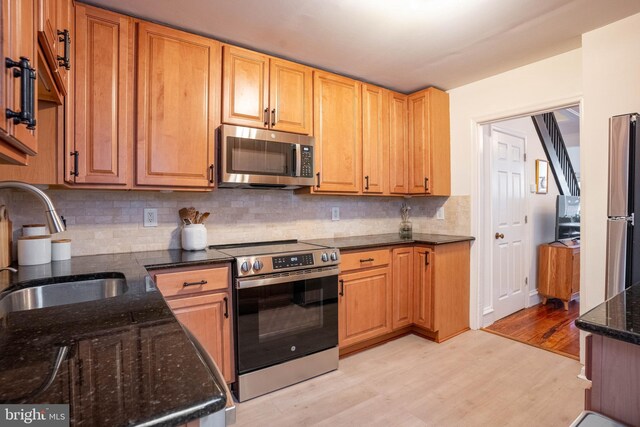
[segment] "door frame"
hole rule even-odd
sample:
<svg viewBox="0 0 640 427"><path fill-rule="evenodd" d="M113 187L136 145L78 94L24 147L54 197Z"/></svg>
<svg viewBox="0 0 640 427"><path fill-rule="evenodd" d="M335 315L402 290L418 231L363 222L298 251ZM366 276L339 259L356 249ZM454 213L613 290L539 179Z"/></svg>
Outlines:
<svg viewBox="0 0 640 427"><path fill-rule="evenodd" d="M497 320L493 316L494 311L493 302L494 297L493 276L493 270L494 242L492 238L494 233L493 224L493 201L492 182L493 176L492 151L490 134L486 131L492 127L499 132L524 140L524 154L528 154L528 146L529 142L526 134L500 126L501 120L482 124L480 135L482 139L482 144L487 148L484 152L484 165L487 172L484 177L484 193L482 199L486 209L485 222L483 229L485 235L483 241L485 246L484 253L489 254L484 263L485 269L485 280L481 283L487 283L492 285L483 287L481 295L483 299L481 326L486 327ZM525 248L524 255L525 259L523 267L527 278L531 267L530 243L531 239L531 223L524 223L523 242ZM530 204L530 193L529 189L530 177L528 171L529 158L524 163L525 196L524 197L524 214L531 219ZM530 307L531 287L527 282L523 288L524 308ZM484 298L489 291L489 298Z"/></svg>
<svg viewBox="0 0 640 427"><path fill-rule="evenodd" d="M487 245L491 244L491 234L487 227L487 205L486 194L488 165L485 163L487 152L486 142L482 131L482 126L488 124L510 119L525 117L577 105L584 111L583 99L581 95L567 98L553 100L546 102L476 117L472 117L470 125L471 141L475 141L472 147L472 171L471 175L475 181L471 185L471 210L477 214L471 217L471 235L477 236L477 241L471 248L471 278L470 301L470 325L472 329L479 329L483 327L484 311L484 289L490 282L490 274L487 278L488 263L485 254L487 254ZM529 289L536 285L530 284ZM529 208L527 203L526 207L527 213ZM582 129L582 120L579 125Z"/></svg>

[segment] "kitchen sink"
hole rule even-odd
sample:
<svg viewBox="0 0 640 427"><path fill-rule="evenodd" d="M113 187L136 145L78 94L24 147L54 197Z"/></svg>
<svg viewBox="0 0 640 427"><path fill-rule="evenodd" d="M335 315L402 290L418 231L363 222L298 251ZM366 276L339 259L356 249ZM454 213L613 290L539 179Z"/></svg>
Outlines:
<svg viewBox="0 0 640 427"><path fill-rule="evenodd" d="M106 299L125 294L128 289L124 275L117 276L109 273L109 277L97 278L93 276L89 279L47 284L19 289L4 296L0 301L0 317L10 312L30 310Z"/></svg>

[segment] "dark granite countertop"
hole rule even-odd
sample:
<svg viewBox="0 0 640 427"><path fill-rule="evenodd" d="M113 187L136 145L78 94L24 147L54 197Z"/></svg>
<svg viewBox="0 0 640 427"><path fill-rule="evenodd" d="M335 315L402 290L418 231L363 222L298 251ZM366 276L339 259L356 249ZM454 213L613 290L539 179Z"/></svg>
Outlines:
<svg viewBox="0 0 640 427"><path fill-rule="evenodd" d="M306 243L316 244L322 246L335 247L341 250L348 250L361 249L384 246L389 246L405 244L420 244L437 245L475 240L475 238L470 236L461 236L434 234L414 233L411 238L401 238L399 234L394 233L388 234L343 237L324 239L305 240Z"/></svg>
<svg viewBox="0 0 640 427"><path fill-rule="evenodd" d="M0 297L16 289L65 281L99 277L101 272L126 278L126 290L124 294L95 301L0 314L0 403L70 403L71 426L107 425L112 426L139 425L178 425L220 410L227 404L224 388L211 374L147 273L147 267L155 269L189 265L201 265L231 261L230 257L217 251L184 252L180 250L75 257L70 260L43 265L18 268L18 273L0 272ZM51 384L43 388L46 379L53 371L53 362L60 354L65 357Z"/></svg>
<svg viewBox="0 0 640 427"><path fill-rule="evenodd" d="M637 284L592 309L578 318L575 323L578 328L589 332L602 335L619 340L635 344L640 345L640 284Z"/></svg>

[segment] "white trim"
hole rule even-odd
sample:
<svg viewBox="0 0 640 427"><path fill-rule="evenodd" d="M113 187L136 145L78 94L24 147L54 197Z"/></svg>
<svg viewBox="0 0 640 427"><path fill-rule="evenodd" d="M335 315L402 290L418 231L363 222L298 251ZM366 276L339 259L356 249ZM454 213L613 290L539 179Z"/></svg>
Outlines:
<svg viewBox="0 0 640 427"><path fill-rule="evenodd" d="M470 140L473 141L471 161L471 173L472 181L470 186L471 192L471 235L477 236L478 240L471 246L471 278L470 301L470 325L473 330L481 328L484 315L482 296L483 284L489 283L483 277L487 267L484 256L486 243L486 229L483 233L484 218L485 214L484 209L485 201L480 197L484 192L483 178L485 177L484 164L484 147L481 129L481 125L486 123L535 114L541 112L550 111L575 105L580 105L580 111L584 112L582 93L576 95L524 106L509 110L500 111L479 116L472 117L469 124Z"/></svg>

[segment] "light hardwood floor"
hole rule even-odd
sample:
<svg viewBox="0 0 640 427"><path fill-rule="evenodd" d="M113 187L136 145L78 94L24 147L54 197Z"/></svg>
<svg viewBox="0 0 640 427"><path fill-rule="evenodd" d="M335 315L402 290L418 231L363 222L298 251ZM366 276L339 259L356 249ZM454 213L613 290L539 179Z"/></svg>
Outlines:
<svg viewBox="0 0 640 427"><path fill-rule="evenodd" d="M469 331L440 345L412 335L340 360L339 370L237 405L237 426L523 426L568 426L583 409L585 383L577 378L581 365L577 361L482 331Z"/></svg>

